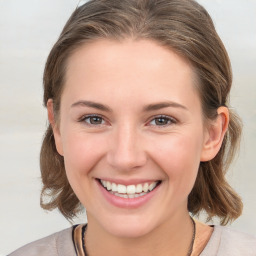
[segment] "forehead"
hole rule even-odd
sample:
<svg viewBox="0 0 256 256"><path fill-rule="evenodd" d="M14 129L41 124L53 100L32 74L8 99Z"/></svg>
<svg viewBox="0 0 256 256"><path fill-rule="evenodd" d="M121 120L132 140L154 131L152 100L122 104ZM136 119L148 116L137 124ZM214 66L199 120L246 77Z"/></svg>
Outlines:
<svg viewBox="0 0 256 256"><path fill-rule="evenodd" d="M68 61L64 94L71 94L78 98L84 93L86 97L104 95L104 100L113 99L115 95L127 100L129 96L135 99L137 95L143 100L149 98L154 101L159 101L161 97L166 99L160 100L168 100L169 96L173 100L179 101L186 96L197 94L194 84L195 80L195 74L189 62L170 49L162 46L151 40L140 40L136 41L129 39L120 42L111 40L101 39L82 46L75 51L71 56Z"/></svg>
<svg viewBox="0 0 256 256"><path fill-rule="evenodd" d="M182 71L187 72L192 74L193 65L190 65L189 61L179 55L173 49L160 45L157 41L143 39L135 40L127 38L127 39L121 41L106 39L99 39L89 42L77 48L69 58L68 63L68 73L72 73L75 71L79 71L79 66L83 65L91 69L95 68L98 70L103 67L118 68L118 62L122 61L122 63L128 66L132 64L139 70L141 66L156 70L162 63L167 64L165 68L169 71L181 68L182 66Z"/></svg>

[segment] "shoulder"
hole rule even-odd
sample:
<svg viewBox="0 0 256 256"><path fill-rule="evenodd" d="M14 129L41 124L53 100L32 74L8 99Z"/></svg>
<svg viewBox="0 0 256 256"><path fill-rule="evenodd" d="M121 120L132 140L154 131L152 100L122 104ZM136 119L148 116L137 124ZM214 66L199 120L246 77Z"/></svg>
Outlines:
<svg viewBox="0 0 256 256"><path fill-rule="evenodd" d="M76 255L72 239L72 233L73 227L66 229L56 233L28 244L20 248L9 255L10 256L36 256L34 255L41 256L66 256L64 255L71 256Z"/></svg>
<svg viewBox="0 0 256 256"><path fill-rule="evenodd" d="M255 237L245 233L233 230L233 229L226 227L219 226L215 226L211 237L208 243L205 248L201 254L201 256L216 256L214 255L223 256L239 256L243 255L250 256L256 256L256 239Z"/></svg>

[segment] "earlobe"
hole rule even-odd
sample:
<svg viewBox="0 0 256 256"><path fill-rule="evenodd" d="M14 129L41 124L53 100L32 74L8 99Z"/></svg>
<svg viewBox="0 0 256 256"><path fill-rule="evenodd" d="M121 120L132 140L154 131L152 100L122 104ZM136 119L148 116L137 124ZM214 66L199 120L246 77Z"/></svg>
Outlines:
<svg viewBox="0 0 256 256"><path fill-rule="evenodd" d="M53 105L53 100L51 99L50 98L47 102L47 107L48 119L52 128L55 141L56 148L59 154L63 156L63 151L62 147L61 136L59 128L56 122L56 119L54 114Z"/></svg>
<svg viewBox="0 0 256 256"><path fill-rule="evenodd" d="M229 120L229 112L227 107L219 107L217 111L217 115L216 119L212 121L206 129L205 139L201 155L201 159L199 159L203 162L209 161L211 160L216 156L220 149L226 132L228 128Z"/></svg>

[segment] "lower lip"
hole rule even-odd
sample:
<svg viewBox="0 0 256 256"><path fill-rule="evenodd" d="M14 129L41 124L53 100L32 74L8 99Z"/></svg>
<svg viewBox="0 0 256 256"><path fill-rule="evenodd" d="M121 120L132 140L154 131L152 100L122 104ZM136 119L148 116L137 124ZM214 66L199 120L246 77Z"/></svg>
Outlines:
<svg viewBox="0 0 256 256"><path fill-rule="evenodd" d="M99 181L97 181L99 188L106 200L111 204L117 207L123 208L127 208L132 209L140 207L145 204L153 197L154 197L162 183L158 185L155 189L145 195L139 197L133 198L124 198L116 196L115 195L110 193L101 185Z"/></svg>

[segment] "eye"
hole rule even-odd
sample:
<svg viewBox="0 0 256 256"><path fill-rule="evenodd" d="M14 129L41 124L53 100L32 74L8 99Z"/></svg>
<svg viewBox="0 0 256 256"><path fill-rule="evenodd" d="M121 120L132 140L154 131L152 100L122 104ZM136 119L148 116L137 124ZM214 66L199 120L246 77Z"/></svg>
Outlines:
<svg viewBox="0 0 256 256"><path fill-rule="evenodd" d="M88 115L86 116L85 116L79 121L83 122L87 123L85 124L96 126L98 125L102 125L106 123L104 119L100 116L96 115Z"/></svg>
<svg viewBox="0 0 256 256"><path fill-rule="evenodd" d="M160 115L162 116L158 116L153 119L149 122L150 125L159 126L165 126L177 123L177 122L174 118L167 116L166 116Z"/></svg>

